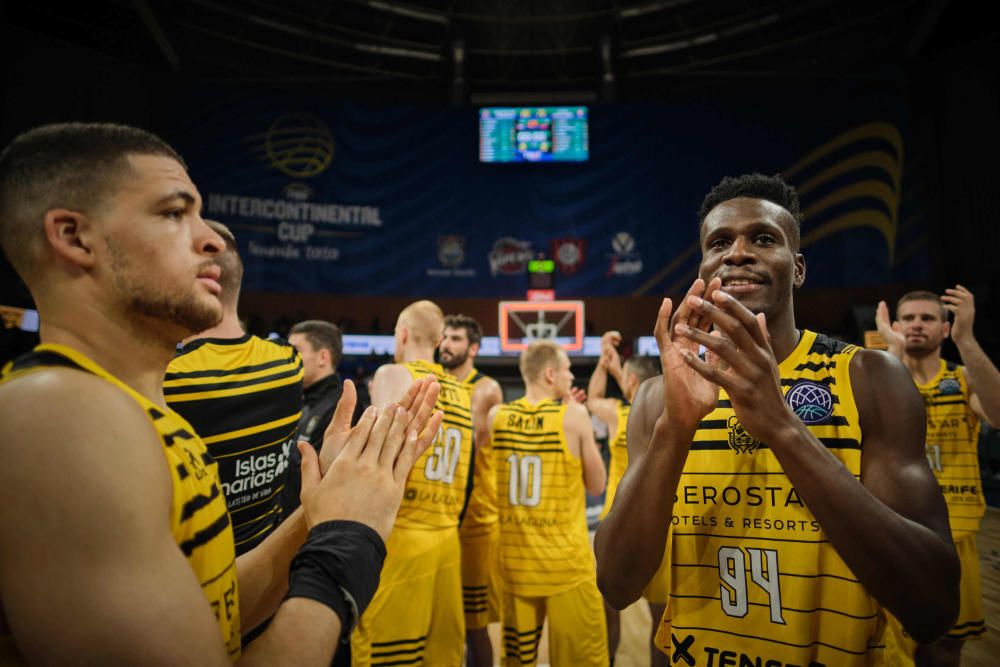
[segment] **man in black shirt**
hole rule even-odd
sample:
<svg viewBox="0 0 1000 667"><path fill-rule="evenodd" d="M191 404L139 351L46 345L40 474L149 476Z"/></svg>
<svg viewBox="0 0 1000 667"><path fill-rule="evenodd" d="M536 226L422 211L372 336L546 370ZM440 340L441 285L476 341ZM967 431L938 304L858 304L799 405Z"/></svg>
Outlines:
<svg viewBox="0 0 1000 667"><path fill-rule="evenodd" d="M298 439L308 441L318 452L322 445L324 432L329 424L342 392L342 381L336 369L342 355L342 337L339 327L329 322L318 320L307 320L294 325L290 330L289 343L297 349L303 364L303 398L302 411L298 427ZM289 474L283 495L283 505L285 516L291 513L299 504L300 481L297 466L300 458L297 451L292 449ZM368 407L367 392L358 387L358 403L351 423L356 423L364 409Z"/></svg>

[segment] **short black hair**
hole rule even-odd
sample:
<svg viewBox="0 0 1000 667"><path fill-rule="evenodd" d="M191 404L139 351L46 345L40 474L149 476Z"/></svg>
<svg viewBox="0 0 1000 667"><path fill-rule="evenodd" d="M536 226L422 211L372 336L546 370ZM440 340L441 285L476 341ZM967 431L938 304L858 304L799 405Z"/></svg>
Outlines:
<svg viewBox="0 0 1000 667"><path fill-rule="evenodd" d="M784 208L791 216L794 221L794 246L798 248L802 219L798 193L778 175L768 176L758 173L752 173L734 177L725 177L706 195L699 210L699 224L703 224L705 219L712 210L723 202L742 197L766 200Z"/></svg>
<svg viewBox="0 0 1000 667"><path fill-rule="evenodd" d="M634 355L625 361L624 367L639 378L640 383L661 373L661 366L658 358L654 357Z"/></svg>
<svg viewBox="0 0 1000 667"><path fill-rule="evenodd" d="M447 315L444 320L444 326L454 328L464 328L470 344L479 344L482 339L482 331L478 322L473 318L469 316L461 314Z"/></svg>
<svg viewBox="0 0 1000 667"><path fill-rule="evenodd" d="M331 322L319 320L307 320L294 325L290 330L290 334L303 334L316 351L326 348L331 354L331 366L335 369L342 357L343 347L341 331L339 327Z"/></svg>
<svg viewBox="0 0 1000 667"><path fill-rule="evenodd" d="M172 158L186 168L182 158L165 142L147 131L128 126L104 123L65 123L41 126L18 135L0 154L0 246L22 277L34 272L36 254L43 235L42 221L47 211L59 207L86 213L96 207L121 175L130 169L127 159L129 155L154 155Z"/></svg>

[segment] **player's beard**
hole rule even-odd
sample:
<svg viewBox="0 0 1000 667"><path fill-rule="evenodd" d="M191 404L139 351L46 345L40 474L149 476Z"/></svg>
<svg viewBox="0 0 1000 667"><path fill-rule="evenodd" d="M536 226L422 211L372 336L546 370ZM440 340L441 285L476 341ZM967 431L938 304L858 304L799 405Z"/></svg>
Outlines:
<svg viewBox="0 0 1000 667"><path fill-rule="evenodd" d="M145 331L154 338L170 338L174 344L190 335L207 329L219 323L223 316L221 303L216 299L199 299L193 276L187 292L171 291L154 275L141 269L137 270L133 263L111 238L107 242L110 256L114 283L124 302L127 315L137 324L140 331L145 330L151 320L171 325L159 331Z"/></svg>
<svg viewBox="0 0 1000 667"><path fill-rule="evenodd" d="M439 355L441 365L446 369L452 370L461 366L465 363L468 357L468 350L464 354L458 355L452 355L446 358L444 354Z"/></svg>

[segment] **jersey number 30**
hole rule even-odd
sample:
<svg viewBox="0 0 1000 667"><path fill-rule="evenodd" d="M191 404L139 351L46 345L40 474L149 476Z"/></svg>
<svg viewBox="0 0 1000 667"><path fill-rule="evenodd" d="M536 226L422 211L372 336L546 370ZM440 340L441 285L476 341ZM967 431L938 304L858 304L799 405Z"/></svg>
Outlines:
<svg viewBox="0 0 1000 667"><path fill-rule="evenodd" d="M450 427L445 429L441 429L435 442L431 453L427 459L425 467L425 476L427 480L443 482L450 485L454 480L457 466L461 453L462 435L460 429Z"/></svg>

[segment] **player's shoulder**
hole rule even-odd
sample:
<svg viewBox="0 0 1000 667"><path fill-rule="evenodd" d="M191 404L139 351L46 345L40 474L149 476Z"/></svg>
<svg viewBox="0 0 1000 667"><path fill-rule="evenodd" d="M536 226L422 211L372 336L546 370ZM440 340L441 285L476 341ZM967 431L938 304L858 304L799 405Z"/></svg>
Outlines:
<svg viewBox="0 0 1000 667"><path fill-rule="evenodd" d="M408 383L413 380L413 376L406 364L398 363L389 363L381 365L377 368L373 376L373 383L378 384L388 384L392 385L402 383Z"/></svg>
<svg viewBox="0 0 1000 667"><path fill-rule="evenodd" d="M94 446L104 453L131 457L130 450L137 449L136 442L145 440L155 444L156 436L152 420L142 404L122 388L109 381L83 370L63 367L43 368L12 379L0 386L0 422L4 436L5 449L19 442L29 447L44 447L59 450L68 460L95 455Z"/></svg>

